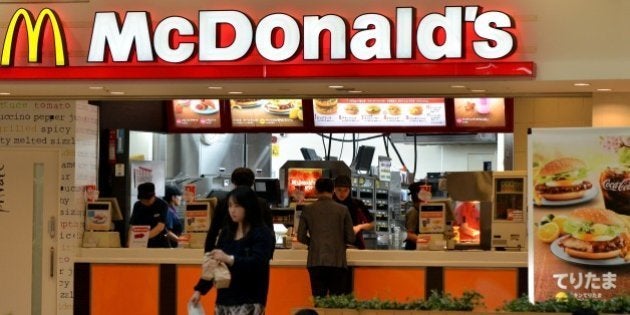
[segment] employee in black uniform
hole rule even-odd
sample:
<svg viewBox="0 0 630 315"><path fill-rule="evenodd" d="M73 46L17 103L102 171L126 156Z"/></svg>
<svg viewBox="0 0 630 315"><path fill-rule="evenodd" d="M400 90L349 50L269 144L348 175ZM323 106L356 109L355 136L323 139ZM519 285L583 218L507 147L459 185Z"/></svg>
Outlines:
<svg viewBox="0 0 630 315"><path fill-rule="evenodd" d="M409 186L409 190L413 205L406 211L405 216L405 221L407 236L404 242L404 246L405 250L415 250L417 245L416 244L419 232L419 218L420 200L418 194L420 191L421 182L415 182Z"/></svg>
<svg viewBox="0 0 630 315"><path fill-rule="evenodd" d="M167 237L166 220L167 220L168 206L166 202L155 196L155 185L150 182L139 184L138 189L138 201L134 204L132 214L130 220L130 225L146 225L150 226L148 246L150 248L166 248L170 247Z"/></svg>
<svg viewBox="0 0 630 315"><path fill-rule="evenodd" d="M375 225L373 216L369 211L366 206L361 200L350 196L351 190L351 178L345 175L340 175L335 178L334 185L334 192L333 199L337 202L346 206L348 209L352 218L353 228L355 235L355 242L352 244L359 249L364 249L366 248L363 236L363 231L372 230Z"/></svg>

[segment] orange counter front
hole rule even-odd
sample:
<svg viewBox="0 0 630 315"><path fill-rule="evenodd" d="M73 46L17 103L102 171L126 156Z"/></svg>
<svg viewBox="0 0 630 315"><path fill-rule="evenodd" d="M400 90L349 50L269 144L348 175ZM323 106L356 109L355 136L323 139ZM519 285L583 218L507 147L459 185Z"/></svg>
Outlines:
<svg viewBox="0 0 630 315"><path fill-rule="evenodd" d="M348 260L353 272L353 282L354 294L360 299L378 298L402 301L423 298L433 290L443 291L459 296L463 291L474 290L482 294L488 310L493 310L507 300L513 299L527 292L526 281L527 252L454 251L444 252L418 251L365 251L349 250ZM82 249L75 263L75 314L103 315L108 314L174 314L187 315L187 303L200 274L201 250L179 249ZM308 273L305 267L306 250L277 250L272 264L267 314L278 315L290 314L291 310L301 306L312 306ZM215 289L202 299L205 310L210 310L214 308Z"/></svg>

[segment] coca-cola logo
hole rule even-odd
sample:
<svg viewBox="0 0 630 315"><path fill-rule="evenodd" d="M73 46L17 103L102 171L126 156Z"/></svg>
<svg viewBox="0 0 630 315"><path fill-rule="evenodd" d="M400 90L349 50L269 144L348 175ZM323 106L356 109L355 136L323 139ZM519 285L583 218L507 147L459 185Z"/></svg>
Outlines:
<svg viewBox="0 0 630 315"><path fill-rule="evenodd" d="M606 179L601 183L603 188L606 190L612 191L616 191L621 192L630 191L630 178L624 178L623 180L619 181L615 181L608 179Z"/></svg>

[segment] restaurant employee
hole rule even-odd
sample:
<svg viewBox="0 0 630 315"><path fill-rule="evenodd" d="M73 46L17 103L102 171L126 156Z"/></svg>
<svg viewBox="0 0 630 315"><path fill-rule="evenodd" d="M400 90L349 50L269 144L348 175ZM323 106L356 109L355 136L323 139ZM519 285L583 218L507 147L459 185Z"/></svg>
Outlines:
<svg viewBox="0 0 630 315"><path fill-rule="evenodd" d="M168 208L167 203L161 199L155 196L155 185L150 182L146 182L139 185L137 189L138 193L137 195L139 200L134 204L132 215L130 219L130 225L143 225L150 226L148 245L149 248L153 248L170 247L166 234L167 234L166 224Z"/></svg>
<svg viewBox="0 0 630 315"><path fill-rule="evenodd" d="M417 245L416 244L419 232L419 216L420 200L418 194L420 191L421 182L415 182L409 186L410 193L413 204L405 213L405 224L406 228L407 236L404 242L404 250L415 250Z"/></svg>
<svg viewBox="0 0 630 315"><path fill-rule="evenodd" d="M352 221L355 238L354 246L359 249L365 249L366 247L363 235L363 231L373 230L375 224L373 215L368 210L365 204L361 200L350 196L351 188L351 178L345 175L340 175L335 178L334 185L334 192L333 199L337 202L346 206L350 213Z"/></svg>

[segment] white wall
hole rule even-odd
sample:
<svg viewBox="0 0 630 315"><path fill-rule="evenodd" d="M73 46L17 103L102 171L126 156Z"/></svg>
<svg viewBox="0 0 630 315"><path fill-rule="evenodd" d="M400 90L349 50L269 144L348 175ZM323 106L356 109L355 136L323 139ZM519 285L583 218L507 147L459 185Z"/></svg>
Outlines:
<svg viewBox="0 0 630 315"><path fill-rule="evenodd" d="M473 145L418 145L416 179L424 178L427 172L462 171L471 170L482 170L482 165L468 166L469 157L479 155L492 157L493 166L496 170L496 160L497 144L475 144ZM279 169L287 160L304 160L299 148L306 147L314 149L320 157L325 157L324 145L320 136L315 134L273 134L278 138L279 152L278 156L272 157L272 176L278 176ZM337 157L349 165L352 160L352 142L344 143L342 150L342 143L338 141L332 141L331 156ZM414 169L413 152L413 144L399 144L395 144L405 164L410 171ZM382 136L377 138L360 142L359 145L368 145L376 148L372 165L376 165L378 156L387 156ZM389 144L389 155L392 160L392 171L399 171L402 166L392 146ZM357 134L357 139L365 139L380 134ZM332 134L334 138L344 139L344 134ZM352 134L345 134L347 141L352 139ZM326 139L325 144L328 148L328 140Z"/></svg>

